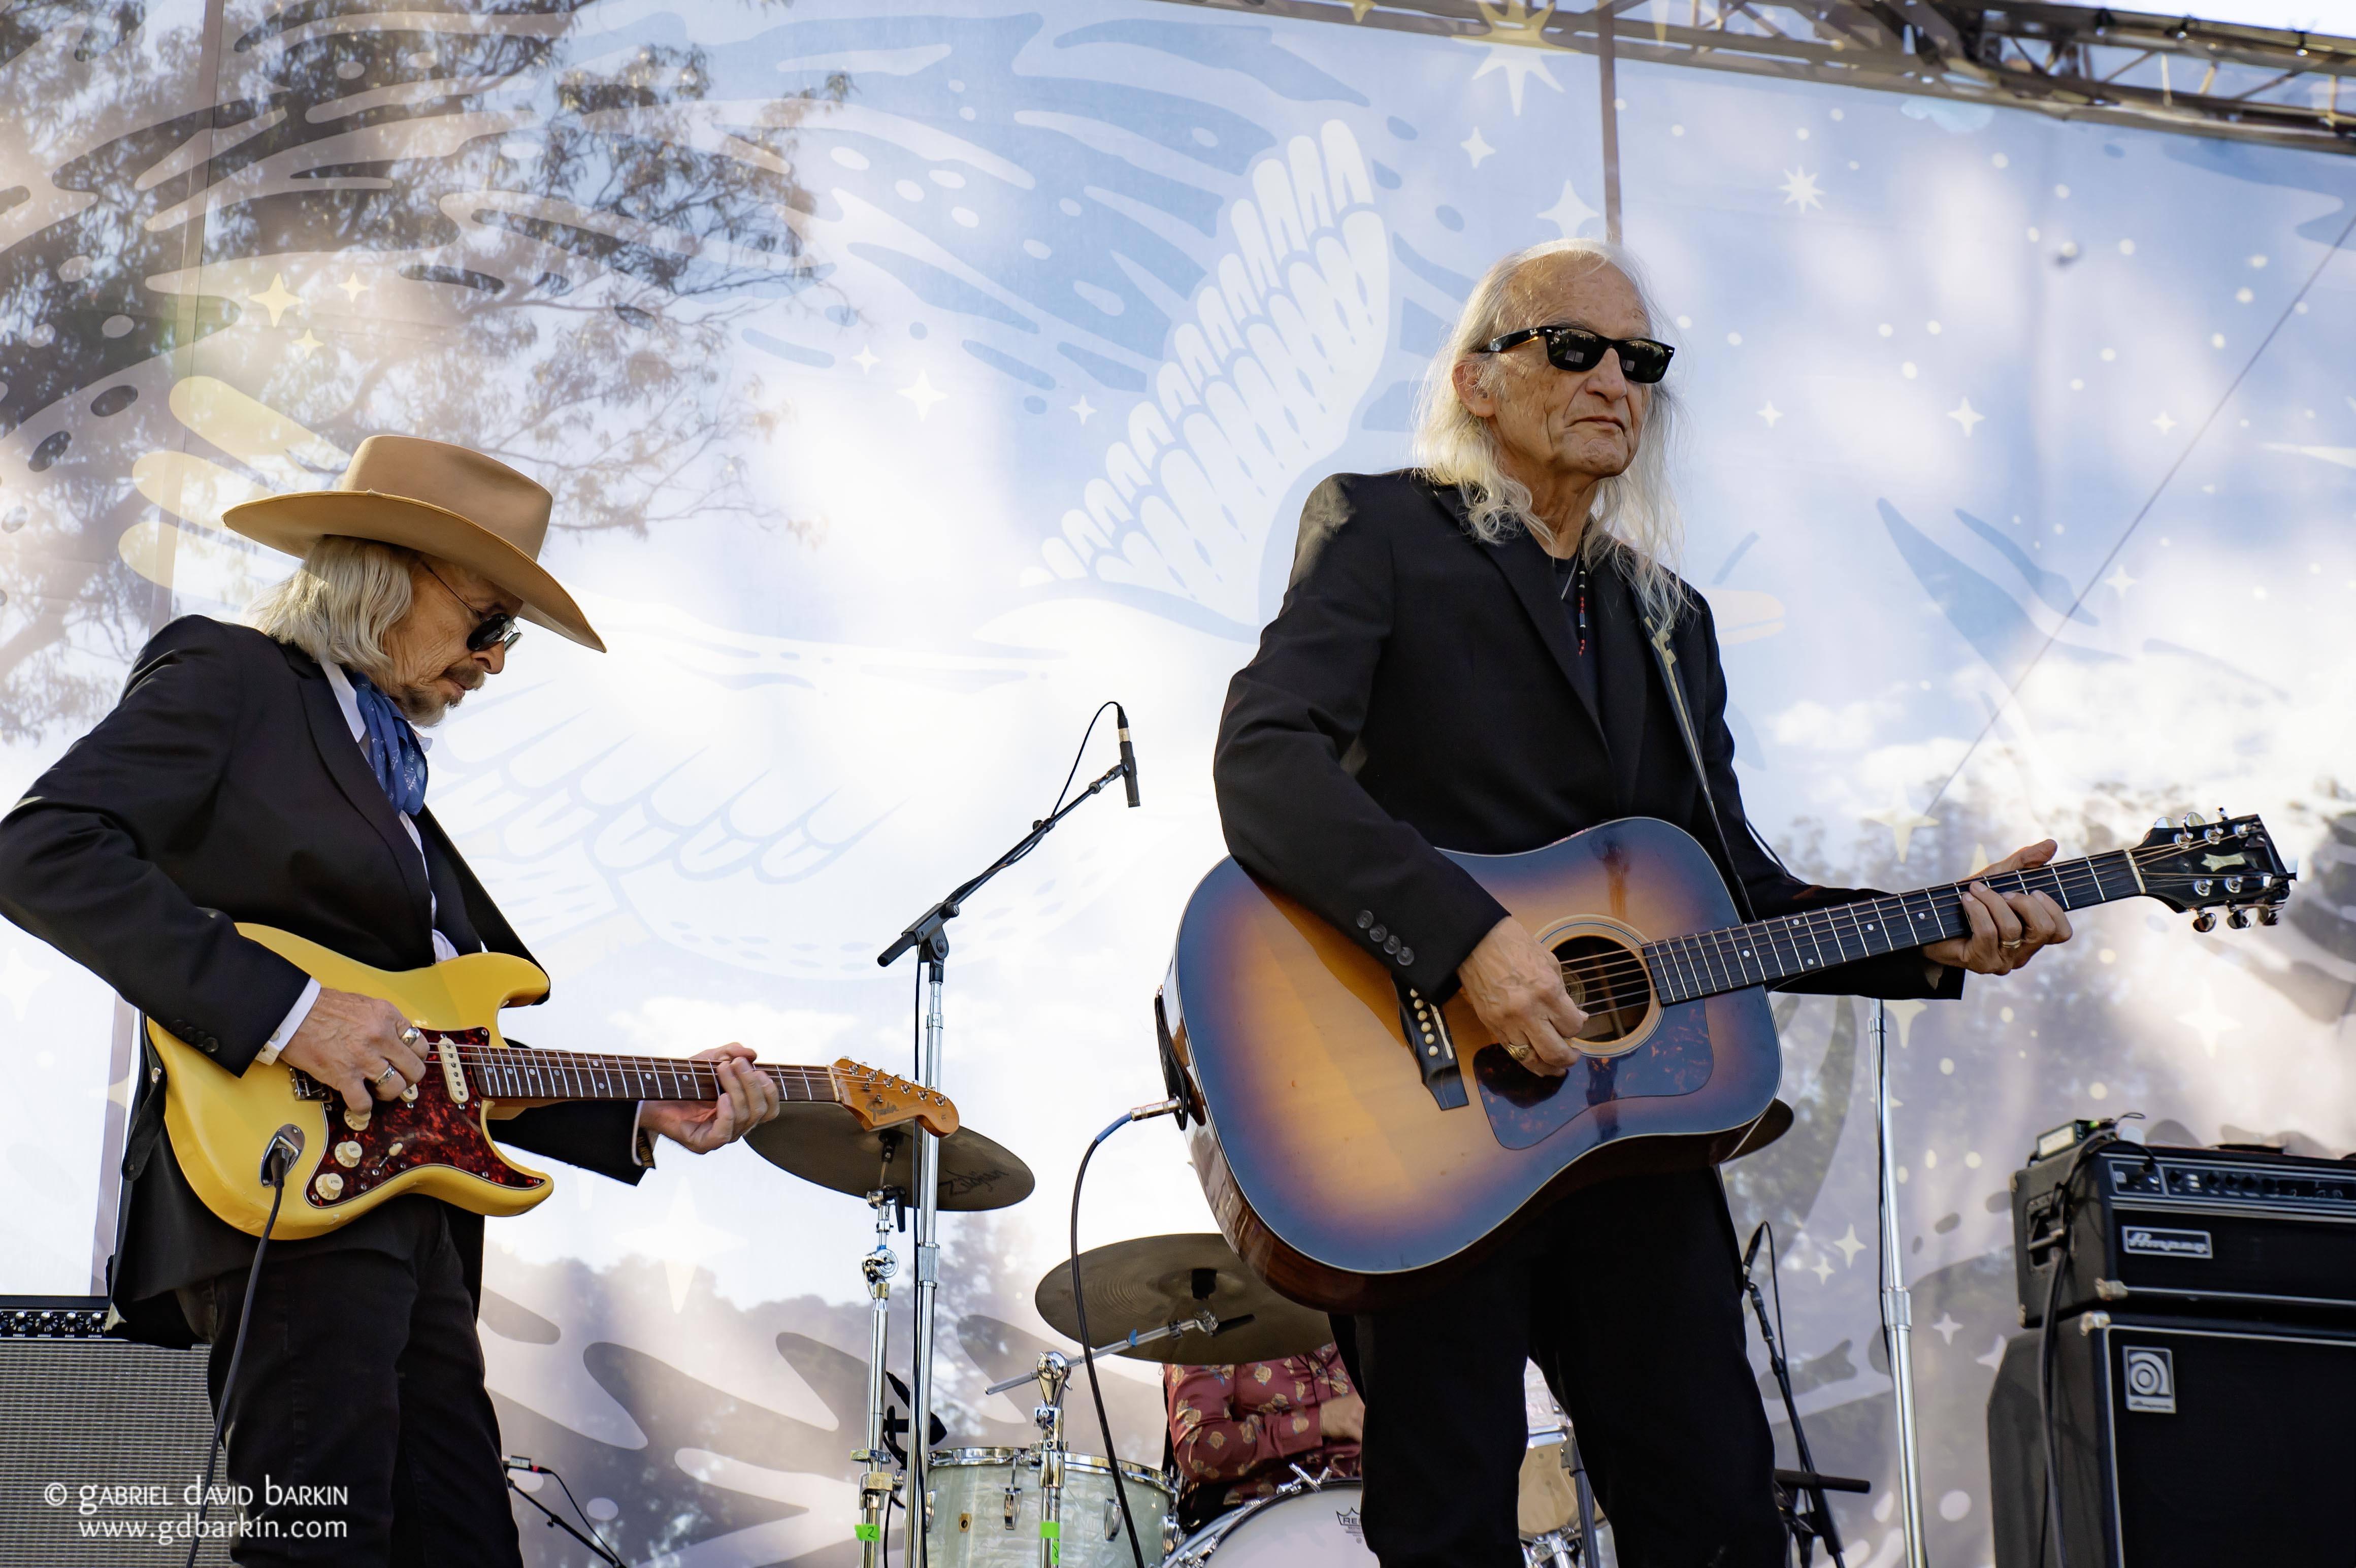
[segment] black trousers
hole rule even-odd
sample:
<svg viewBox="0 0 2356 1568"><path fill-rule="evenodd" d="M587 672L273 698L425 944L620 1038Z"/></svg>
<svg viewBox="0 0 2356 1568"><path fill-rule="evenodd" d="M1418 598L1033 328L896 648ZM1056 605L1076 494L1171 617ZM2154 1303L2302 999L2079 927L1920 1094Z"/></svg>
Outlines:
<svg viewBox="0 0 2356 1568"><path fill-rule="evenodd" d="M1570 1417L1623 1568L1781 1568L1785 1543L1772 1493L1772 1440L1747 1354L1732 1226L1714 1172L1612 1181L1567 1197L1466 1276L1411 1304L1334 1322L1354 1377L1367 1404L1363 1461L1365 1537L1385 1568L1522 1568L1515 1524L1518 1475L1526 1447L1524 1361L1535 1360Z"/></svg>
<svg viewBox="0 0 2356 1568"><path fill-rule="evenodd" d="M437 1211L404 1257L359 1249L264 1258L226 1431L226 1477L252 1493L233 1561L255 1568L324 1563L412 1568L521 1568L518 1533L507 1495L495 1412L487 1391L474 1304L465 1285L459 1253ZM248 1276L241 1269L188 1293L213 1321L209 1381L216 1411L220 1410Z"/></svg>

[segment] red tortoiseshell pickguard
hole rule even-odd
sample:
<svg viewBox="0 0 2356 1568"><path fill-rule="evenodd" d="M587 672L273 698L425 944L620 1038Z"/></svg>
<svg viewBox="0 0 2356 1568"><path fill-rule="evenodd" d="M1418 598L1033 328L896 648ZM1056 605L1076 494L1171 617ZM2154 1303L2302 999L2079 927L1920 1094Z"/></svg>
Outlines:
<svg viewBox="0 0 2356 1568"><path fill-rule="evenodd" d="M464 1106L451 1101L438 1060L443 1041L477 1047L490 1044L488 1030L480 1028L448 1033L424 1029L416 1048L429 1069L412 1101L377 1101L365 1130L349 1126L340 1096L327 1095L328 1149L303 1196L315 1208L330 1209L352 1203L407 1172L428 1166L453 1168L509 1189L529 1190L546 1185L546 1178L520 1173L503 1161L481 1131L479 1098ZM330 1174L342 1177L342 1190L332 1198L321 1194L318 1178ZM349 1165L336 1157L336 1148L348 1143L359 1145L359 1160Z"/></svg>

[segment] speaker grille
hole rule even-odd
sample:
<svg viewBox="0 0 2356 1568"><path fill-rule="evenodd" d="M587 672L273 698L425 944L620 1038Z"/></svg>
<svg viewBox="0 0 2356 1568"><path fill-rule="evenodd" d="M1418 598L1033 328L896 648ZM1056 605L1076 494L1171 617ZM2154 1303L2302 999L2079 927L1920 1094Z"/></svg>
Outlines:
<svg viewBox="0 0 2356 1568"><path fill-rule="evenodd" d="M185 1500L201 1477L212 1421L205 1386L206 1349L172 1350L96 1338L0 1338L0 1563L42 1564L44 1568L119 1568L129 1563L179 1563L185 1555L187 1526L195 1511ZM211 1534L198 1555L199 1563L229 1565L226 1535ZM213 1528L235 1519L236 1509L218 1503L206 1516ZM157 1532L167 1528L177 1544L166 1551L156 1544Z"/></svg>

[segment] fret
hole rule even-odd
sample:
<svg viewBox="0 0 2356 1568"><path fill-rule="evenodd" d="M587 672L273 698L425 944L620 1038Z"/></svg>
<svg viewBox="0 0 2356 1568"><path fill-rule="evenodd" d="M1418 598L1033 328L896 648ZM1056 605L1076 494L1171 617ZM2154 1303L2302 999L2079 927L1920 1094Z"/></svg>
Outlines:
<svg viewBox="0 0 2356 1568"><path fill-rule="evenodd" d="M1715 990L1728 990L1739 988L1729 977L1715 940L1717 932L1696 933L1692 940L1697 944L1705 972L1711 980Z"/></svg>

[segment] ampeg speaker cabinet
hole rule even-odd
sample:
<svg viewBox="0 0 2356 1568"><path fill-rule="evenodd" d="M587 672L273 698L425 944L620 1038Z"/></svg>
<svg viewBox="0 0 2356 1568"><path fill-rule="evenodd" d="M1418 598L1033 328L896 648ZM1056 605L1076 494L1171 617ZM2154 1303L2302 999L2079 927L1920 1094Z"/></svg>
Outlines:
<svg viewBox="0 0 2356 1568"><path fill-rule="evenodd" d="M2087 1156L2072 1185L2069 1237L2055 1240L2061 1182L2072 1165L2074 1146L2033 1163L2011 1177L2017 1276L2024 1327L2040 1322L2057 1256L2068 1256L2057 1309L2063 1318L2086 1306L2276 1318L2339 1313L2356 1322L2356 1163L2252 1151L2153 1146L2120 1143Z"/></svg>
<svg viewBox="0 0 2356 1568"><path fill-rule="evenodd" d="M2060 1459L2060 1513L2071 1568L2216 1568L2220 1564L2341 1565L2356 1563L2356 1508L2350 1499L2356 1452L2356 1332L2210 1323L2197 1318L2115 1316L2098 1309L2060 1323L2052 1387ZM1989 1398L1987 1415L1996 1568L2051 1568L2058 1560L2044 1504L2045 1466L2039 1404L2039 1333L2010 1340Z"/></svg>
<svg viewBox="0 0 2356 1568"><path fill-rule="evenodd" d="M201 1478L212 1420L205 1386L206 1349L167 1350L97 1337L102 1312L89 1302L47 1302L0 1297L0 1564L63 1568L123 1568L126 1564L178 1565L186 1557L190 1490ZM209 1535L197 1561L228 1568L225 1536ZM214 1521L235 1518L235 1509L217 1505L208 1517ZM174 1545L159 1545L158 1536L168 1530Z"/></svg>

